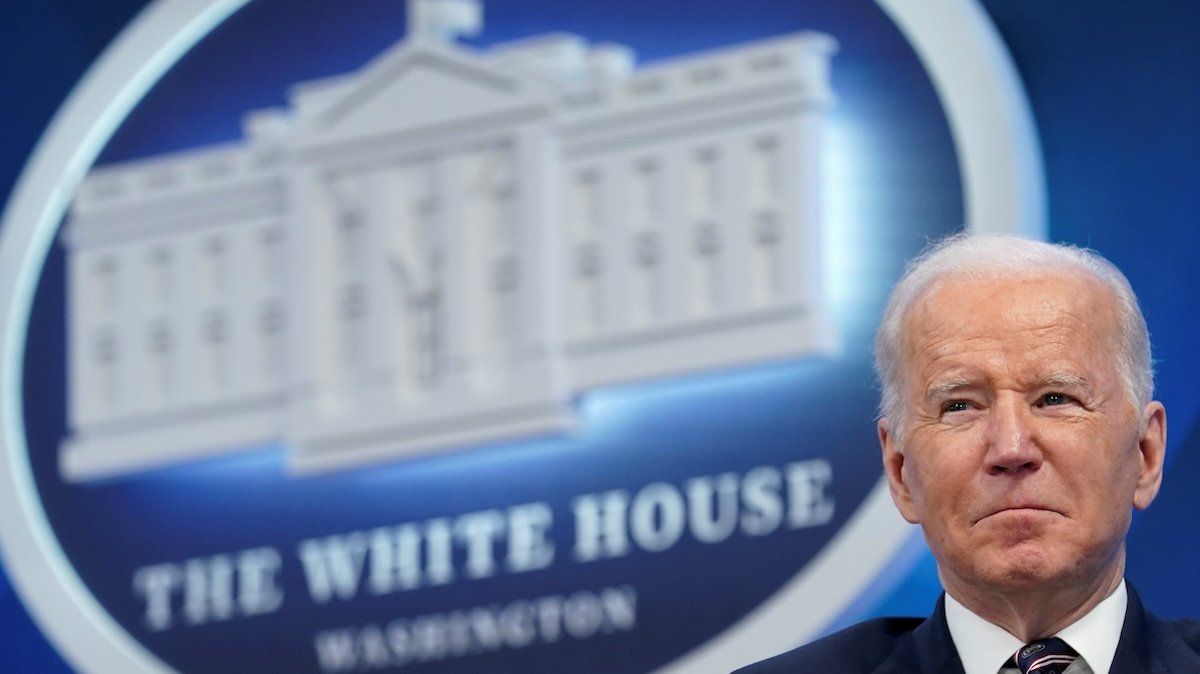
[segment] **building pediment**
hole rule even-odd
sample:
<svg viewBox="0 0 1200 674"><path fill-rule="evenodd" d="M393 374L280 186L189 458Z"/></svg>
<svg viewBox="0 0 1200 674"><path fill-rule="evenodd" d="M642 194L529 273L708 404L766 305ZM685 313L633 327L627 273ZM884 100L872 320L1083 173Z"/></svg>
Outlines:
<svg viewBox="0 0 1200 674"><path fill-rule="evenodd" d="M481 120L541 112L545 114L547 100L535 84L493 67L477 56L448 46L417 42L403 45L394 52L385 55L359 73L329 81L301 85L294 94L294 114L297 122L292 135L295 143L302 148L368 139L372 137L444 129L466 124L478 124Z"/></svg>

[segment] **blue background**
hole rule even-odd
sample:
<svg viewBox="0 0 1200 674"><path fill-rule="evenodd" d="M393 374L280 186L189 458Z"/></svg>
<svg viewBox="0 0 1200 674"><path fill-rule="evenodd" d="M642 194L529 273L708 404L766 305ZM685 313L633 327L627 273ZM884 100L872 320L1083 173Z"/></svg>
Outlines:
<svg viewBox="0 0 1200 674"><path fill-rule="evenodd" d="M1194 486L1200 484L1200 388L1195 387L1197 319L1194 309L1200 285L1193 259L1199 248L1196 217L1200 214L1200 128L1194 119L1200 111L1200 9L1192 2L1156 2L1129 13L1125 4L1107 1L1082 3L984 2L1013 53L1032 102L1045 156L1052 238L1093 246L1125 270L1142 300L1156 348L1159 394L1169 408L1171 462L1165 489L1151 511L1137 519L1130 541L1129 576L1150 606L1163 615L1200 615L1200 592L1191 581L1200 550L1187 524L1200 499ZM6 92L0 138L0 184L7 193L44 125L89 63L143 2L38 1L6 5L0 45L0 90ZM236 116L206 118L187 97L145 106L111 145L104 158L113 161L154 151L227 139L236 135ZM10 587L0 584L0 628L6 636L0 652L0 670L22 672L67 670L29 621ZM917 549L906 556L905 572L889 578L846 619L876 613L921 612L931 605L937 590L931 560ZM395 23L377 22L375 35L353 35L360 51L340 50L341 63L327 57L277 70L265 60L259 77L285 84L293 67L312 76L351 70L400 32L400 10L394 9ZM655 58L654 46L623 28L606 35L603 12L597 8L595 18L579 9L576 29L594 39L617 39L635 44L643 58ZM695 14L703 5L658 1L630 24L662 22L686 6ZM228 94L231 109L243 109L277 102L257 86ZM30 392L61 390L61 360L39 358L37 374L46 387ZM723 41L755 38L764 28L749 20L733 25L717 23ZM944 130L916 128L905 142L945 152ZM203 484L203 472L159 475L155 487ZM955 175L928 175L934 200L958 189ZM663 47L664 54L705 45L706 35L693 34ZM545 25L506 23L513 36L573 26ZM683 386L646 393L670 397L702 395ZM249 43L245 53L227 52L231 68L255 57ZM318 30L303 38L345 43L347 36L327 35ZM770 387L771 372L750 373L756 387ZM202 71L189 72L185 64L167 78L203 78ZM534 446L520 460L532 460L554 448ZM154 119L173 118L172 126L155 127ZM453 463L431 466L428 470L454 470ZM186 491L176 505L186 509ZM33 400L52 407L50 397ZM701 466L689 475L710 472ZM273 455L258 460L269 466Z"/></svg>

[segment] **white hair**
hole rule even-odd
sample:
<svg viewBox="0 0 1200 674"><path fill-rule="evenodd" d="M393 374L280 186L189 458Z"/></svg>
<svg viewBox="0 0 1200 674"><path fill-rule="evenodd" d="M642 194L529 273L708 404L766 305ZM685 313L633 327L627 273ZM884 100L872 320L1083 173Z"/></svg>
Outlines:
<svg viewBox="0 0 1200 674"><path fill-rule="evenodd" d="M914 302L939 281L948 277L975 279L991 278L997 275L1026 275L1044 272L1081 271L1098 280L1112 293L1117 322L1117 340L1116 367L1128 400L1140 411L1153 397L1153 370L1149 334L1136 297L1126 277L1110 262L1094 251L1065 244L1054 244L1008 235L958 233L937 241L909 263L890 296L875 339L875 368L881 387L880 415L891 420L893 434L902 435L904 353L902 343L905 320Z"/></svg>

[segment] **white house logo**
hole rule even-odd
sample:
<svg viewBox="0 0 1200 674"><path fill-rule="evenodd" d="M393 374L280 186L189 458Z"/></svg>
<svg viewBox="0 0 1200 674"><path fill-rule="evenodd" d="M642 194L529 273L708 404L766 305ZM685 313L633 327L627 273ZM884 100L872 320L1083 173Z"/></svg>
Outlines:
<svg viewBox="0 0 1200 674"><path fill-rule="evenodd" d="M326 467L562 430L576 425L571 401L588 388L766 359L828 353L836 344L820 290L819 169L824 112L832 101L827 70L835 42L823 34L795 34L634 71L632 49L567 34L536 36L479 52L455 44L457 34L480 30L479 3L413 2L407 38L356 74L297 86L290 109L252 113L243 144L95 170L81 188L69 226L72 439L63 448L62 470L73 479L144 469L213 451L287 438L299 468Z"/></svg>
<svg viewBox="0 0 1200 674"><path fill-rule="evenodd" d="M1039 231L1041 210L1036 145L1012 70L980 9L968 1L762 2L748 15L740 4L660 2L671 22L617 9L507 3L476 0L414 0L401 4L275 2L160 0L119 40L67 103L5 211L0 290L4 302L0 537L13 581L49 636L73 665L86 672L726 671L800 642L877 606L912 537L881 489L872 425L871 328L891 277L927 237L961 227ZM200 105L243 120L237 138L91 166L118 123L194 42L186 69L208 83L262 78L251 55L234 78L222 58L254 44L284 63L310 48L304 36L337 24L363 36L386 15L406 20L365 65L331 77L295 67L281 106L241 106L217 84ZM139 107L142 123L172 124L154 102L194 94L194 84L167 81ZM67 362L65 382L43 364Z"/></svg>

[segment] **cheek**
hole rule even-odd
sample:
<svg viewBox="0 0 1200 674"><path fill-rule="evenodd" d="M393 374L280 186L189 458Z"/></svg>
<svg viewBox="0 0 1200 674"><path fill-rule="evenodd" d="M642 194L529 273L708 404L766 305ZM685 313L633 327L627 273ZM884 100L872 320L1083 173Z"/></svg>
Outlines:
<svg viewBox="0 0 1200 674"><path fill-rule="evenodd" d="M957 490L970 478L958 474L949 466L936 462L915 463L910 461L905 464L903 472L915 505L919 508L926 525L936 525L940 515L944 517L947 511L952 509Z"/></svg>
<svg viewBox="0 0 1200 674"><path fill-rule="evenodd" d="M1103 434L1093 434L1076 443L1073 464L1067 468L1088 479L1088 487L1099 492L1110 502L1115 501L1118 494L1132 493L1140 473L1140 456L1135 439L1130 439L1127 429L1112 429ZM1121 442L1113 443L1112 438L1121 438ZM1129 505L1121 502L1120 507Z"/></svg>

